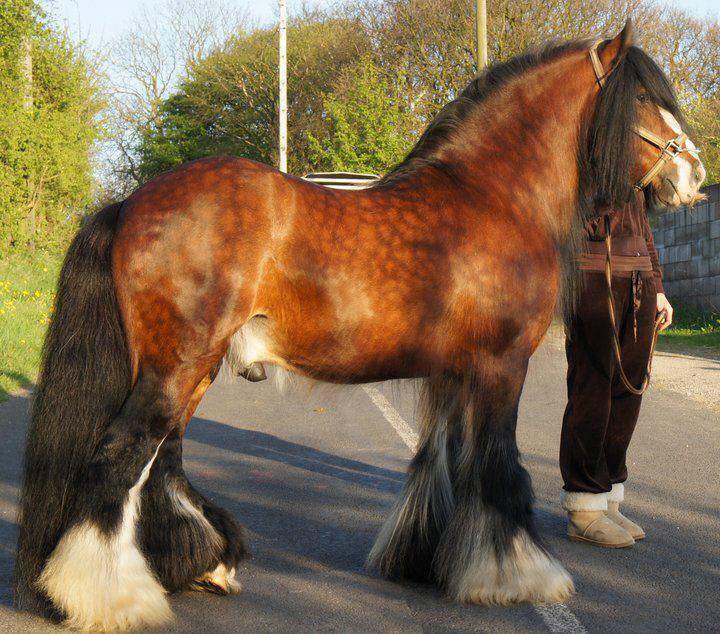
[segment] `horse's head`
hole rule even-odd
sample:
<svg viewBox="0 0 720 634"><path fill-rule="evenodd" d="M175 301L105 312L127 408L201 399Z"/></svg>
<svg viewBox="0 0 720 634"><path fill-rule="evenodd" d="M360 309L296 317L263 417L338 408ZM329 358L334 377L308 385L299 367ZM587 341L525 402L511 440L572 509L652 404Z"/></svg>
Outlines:
<svg viewBox="0 0 720 634"><path fill-rule="evenodd" d="M591 187L595 203L615 205L627 199L631 189L649 190L655 201L666 207L692 204L702 198L699 189L705 177L705 172L696 147L683 130L683 119L673 90L665 74L647 54L633 45L632 24L628 21L621 33L613 39L596 43L590 50L590 58L598 80L599 92L594 117L587 136L589 169L595 185Z"/></svg>
<svg viewBox="0 0 720 634"><path fill-rule="evenodd" d="M636 174L637 187L641 189L649 185L657 202L666 207L675 207L685 203L691 205L703 198L699 189L706 176L706 171L698 155L698 149L685 132L677 118L668 110L652 101L644 90L637 95L638 105L638 120L637 133L638 157Z"/></svg>

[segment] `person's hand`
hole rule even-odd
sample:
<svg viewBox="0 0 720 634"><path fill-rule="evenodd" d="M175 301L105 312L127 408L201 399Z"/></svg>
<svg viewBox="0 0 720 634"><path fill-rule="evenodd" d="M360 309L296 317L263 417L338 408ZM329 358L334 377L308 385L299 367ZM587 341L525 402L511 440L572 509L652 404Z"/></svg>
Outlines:
<svg viewBox="0 0 720 634"><path fill-rule="evenodd" d="M673 318L673 308L664 293L657 293L657 313L665 313L665 319L658 330L662 331L665 330L672 324Z"/></svg>

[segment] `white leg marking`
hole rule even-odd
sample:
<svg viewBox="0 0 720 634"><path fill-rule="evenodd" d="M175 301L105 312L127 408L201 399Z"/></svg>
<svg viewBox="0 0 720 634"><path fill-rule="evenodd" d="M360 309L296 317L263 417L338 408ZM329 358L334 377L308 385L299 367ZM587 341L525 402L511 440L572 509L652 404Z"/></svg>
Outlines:
<svg viewBox="0 0 720 634"><path fill-rule="evenodd" d="M584 633L585 631L578 619L566 606L556 603L540 604L532 606L552 632L572 632ZM364 388L367 393L383 414L386 419L393 427L409 449L414 451L418 441L418 435L402 417L383 395L375 388L369 386ZM563 615L563 621L572 625L565 629L553 629L548 614ZM562 567L553 560L548 559L548 564L558 566L571 585L571 580ZM382 398L377 400L371 395L371 391ZM518 549L517 540L513 548ZM378 403L382 403L381 407ZM552 599L544 599L547 601Z"/></svg>
<svg viewBox="0 0 720 634"><path fill-rule="evenodd" d="M123 510L121 524L116 534L108 538L89 520L74 527L63 536L50 557L38 581L39 586L66 615L66 625L78 629L124 630L142 626L158 626L172 619L172 614L162 586L153 575L135 540L136 522L139 509L140 493L159 450L159 445L150 461L144 468L137 482L129 491Z"/></svg>
<svg viewBox="0 0 720 634"><path fill-rule="evenodd" d="M447 439L445 430L446 420L439 420L430 434L430 438L422 441L432 443L437 453L437 457L432 466L432 470L417 474L411 489L407 483L390 515L384 523L368 557L368 564L372 567L378 564L383 554L394 539L399 527L405 525L407 521L420 521L424 526L429 522L428 508L437 516L440 512L445 513L454 505L447 453ZM377 388L370 386L362 387L374 403L382 412L409 448L416 452L420 441L418 434L408 425L387 399ZM415 514L414 518L409 518L409 514Z"/></svg>
<svg viewBox="0 0 720 634"><path fill-rule="evenodd" d="M496 605L506 605L525 601L534 602L557 602L567 599L575 590L570 576L557 561L539 548L522 529L515 538L509 551L499 560L491 540L483 527L477 526L472 555L465 568L450 584L450 594L460 602Z"/></svg>
<svg viewBox="0 0 720 634"><path fill-rule="evenodd" d="M383 554L394 538L399 526L405 523L405 518L409 510L408 506L410 501L408 495L403 495L403 499L396 502L390 514L383 524L379 533L367 558L368 565L372 567L378 565Z"/></svg>
<svg viewBox="0 0 720 634"><path fill-rule="evenodd" d="M209 541L209 545L219 556L222 552L224 547L224 539L204 515L201 510L193 504L183 491L170 483L167 489L173 504L177 512L192 518L202 527ZM226 594L238 594L241 590L241 584L235 580L235 568L229 569L221 563L212 571L207 572L195 580L199 585L197 589L208 589L201 586L207 583L214 585Z"/></svg>
<svg viewBox="0 0 720 634"><path fill-rule="evenodd" d="M193 505L183 491L173 484L171 484L167 487L168 493L175 508L178 513L190 517L203 528L208 538L210 547L219 553L222 552L224 545L224 540L205 516L200 509Z"/></svg>
<svg viewBox="0 0 720 634"><path fill-rule="evenodd" d="M228 569L224 564L220 563L214 570L206 573L196 580L200 585L208 583L227 594L237 594L241 592L242 586L235 578L235 567Z"/></svg>

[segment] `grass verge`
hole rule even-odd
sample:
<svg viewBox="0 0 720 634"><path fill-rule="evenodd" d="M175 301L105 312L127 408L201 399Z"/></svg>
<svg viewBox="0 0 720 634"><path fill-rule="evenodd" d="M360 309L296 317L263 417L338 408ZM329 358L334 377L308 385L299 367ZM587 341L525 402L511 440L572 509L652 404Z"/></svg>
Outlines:
<svg viewBox="0 0 720 634"><path fill-rule="evenodd" d="M658 340L658 349L662 351L695 354L716 358L720 356L720 312L714 311L705 311L678 303L674 307L674 321L672 326L661 334Z"/></svg>
<svg viewBox="0 0 720 634"><path fill-rule="evenodd" d="M32 255L11 255L0 259L0 401L6 400L8 396L35 381L39 365L43 338L53 310L56 282L62 260L62 255L37 253Z"/></svg>

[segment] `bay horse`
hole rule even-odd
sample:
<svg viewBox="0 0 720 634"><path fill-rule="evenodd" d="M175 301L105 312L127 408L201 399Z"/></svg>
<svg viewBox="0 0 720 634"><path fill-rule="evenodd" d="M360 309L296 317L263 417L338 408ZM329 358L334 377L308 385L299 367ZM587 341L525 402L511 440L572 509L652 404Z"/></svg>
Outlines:
<svg viewBox="0 0 720 634"><path fill-rule="evenodd" d="M246 378L263 378L263 363L324 382L350 384L404 378L424 378L420 442L399 500L370 554L369 564L387 578L431 581L456 601L485 604L562 601L574 591L570 576L543 546L533 522L530 476L520 463L515 436L518 404L529 361L551 321L583 222L599 206L620 204L629 198L634 183L657 162L659 149L635 133L636 124L667 140L681 133L682 120L672 88L658 66L633 43L629 23L619 35L596 46L603 82L596 77L589 40L550 46L489 68L438 114L404 162L369 190L333 191L241 158L219 157L194 161L149 181L124 201L104 208L85 224L70 247L60 276L55 314L47 335L27 440L15 582L20 605L52 611L73 627L115 629L160 625L172 617L166 593L191 587L223 593L236 592L235 570L248 549L239 523L192 487L182 468L182 438L187 424L224 356ZM697 197L703 169L692 146L686 145L654 174L646 195L674 206Z"/></svg>

